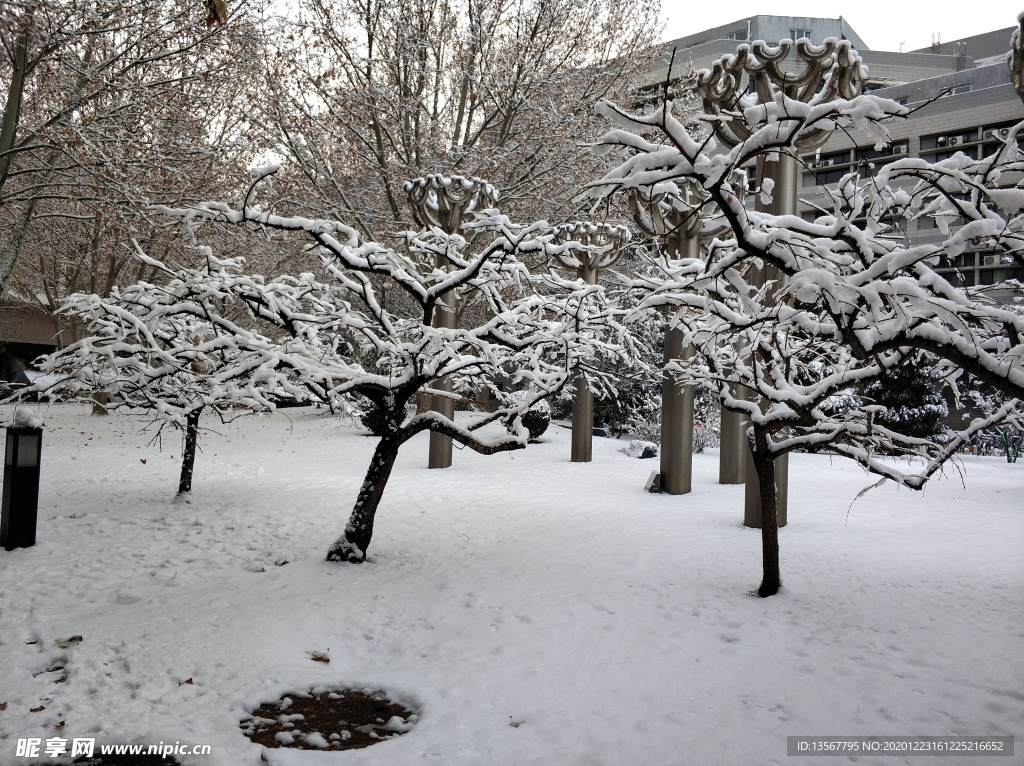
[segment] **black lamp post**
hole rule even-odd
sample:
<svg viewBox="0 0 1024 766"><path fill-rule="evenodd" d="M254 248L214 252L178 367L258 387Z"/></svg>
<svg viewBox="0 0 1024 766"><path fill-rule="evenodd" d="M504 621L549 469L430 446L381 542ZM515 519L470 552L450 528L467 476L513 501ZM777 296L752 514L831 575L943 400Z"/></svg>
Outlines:
<svg viewBox="0 0 1024 766"><path fill-rule="evenodd" d="M8 551L21 547L30 547L35 544L39 488L42 436L42 428L20 425L7 427L3 482L2 507L0 511L0 544Z"/></svg>

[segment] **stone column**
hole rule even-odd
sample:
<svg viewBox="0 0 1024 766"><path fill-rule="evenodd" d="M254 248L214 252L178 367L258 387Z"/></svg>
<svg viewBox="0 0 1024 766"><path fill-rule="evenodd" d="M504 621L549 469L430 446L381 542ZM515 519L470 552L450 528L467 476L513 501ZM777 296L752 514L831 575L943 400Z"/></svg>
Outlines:
<svg viewBox="0 0 1024 766"><path fill-rule="evenodd" d="M719 484L737 484L744 483L746 475L747 454L749 450L745 433L747 422L742 414L733 412L722 408L720 415L720 439Z"/></svg>
<svg viewBox="0 0 1024 766"><path fill-rule="evenodd" d="M592 462L593 426L593 394L588 388L584 373L581 369L576 374L574 386L575 390L572 417L571 456L571 462ZM579 277L587 284L597 284L597 267L588 259L578 270Z"/></svg>
<svg viewBox="0 0 1024 766"><path fill-rule="evenodd" d="M456 234L475 211L496 203L498 198L497 190L484 180L474 177L453 176L449 177L434 174L408 181L403 185L413 216L417 223L425 228L438 227L450 236ZM452 439L431 430L428 457L428 468L446 468L452 466ZM456 329L457 296L453 290L439 296L445 307L435 305L431 323L433 328ZM431 409L454 423L454 399L434 395L431 399ZM449 378L432 381L430 387L450 394L454 388ZM437 254L434 265L444 272L451 264L442 256Z"/></svg>
<svg viewBox="0 0 1024 766"><path fill-rule="evenodd" d="M690 492L692 487L692 450L694 419L694 386L681 384L664 369L672 360L686 360L692 358L694 354L692 347L683 347L684 331L677 327L666 327L663 350L663 366L660 466L661 491L670 494L685 494ZM678 258L699 258L699 235L695 227L678 226L675 234L668 239L668 245Z"/></svg>
<svg viewBox="0 0 1024 766"><path fill-rule="evenodd" d="M555 240L561 244L576 243L584 247L557 255L556 259L563 267L574 270L578 278L588 285L597 285L599 270L612 266L623 256L625 246L631 239L629 231L621 226L583 221L560 225L555 232ZM583 371L577 370L574 380L575 393L572 418L571 462L590 462L592 458L593 424L593 393L589 390Z"/></svg>
<svg viewBox="0 0 1024 766"><path fill-rule="evenodd" d="M429 438L428 468L446 468L452 465L453 446L451 438L431 430ZM456 310L454 293L443 294L442 299L448 308L435 307L432 323L432 327L452 329L456 328ZM454 422L455 403L452 398L432 396L431 410ZM435 381L432 387L438 390L451 393L453 389L451 381L446 378ZM443 269L446 264L438 257L438 267Z"/></svg>
<svg viewBox="0 0 1024 766"><path fill-rule="evenodd" d="M782 90L789 99L806 104L813 100L822 104L836 98L851 99L861 93L865 71L861 59L848 41L827 40L817 46L805 39L796 41L783 40L776 46L758 41L745 45L732 54L723 57L698 74L696 89L707 114L717 119L712 124L716 137L724 146L732 148L751 138L764 124L748 124L746 118L735 119L736 105L748 94L755 94L760 104L773 103ZM769 163L759 157L758 176L761 181L768 177L776 183L771 191L772 205L757 208L775 214L796 215L797 173L795 152L807 152L822 146L832 134L823 127L804 131L788 151L777 153L779 160ZM736 452L749 450L749 446L733 443L735 417L723 413L720 479L723 483L734 481L738 475L746 475L745 523L749 526L759 525L759 492L751 470L739 467L743 460ZM775 463L780 526L786 523L788 461L783 455ZM777 280L778 274L768 267L766 273L749 275L751 283L756 285L757 280Z"/></svg>
<svg viewBox="0 0 1024 766"><path fill-rule="evenodd" d="M661 445L660 456L661 490L669 494L685 494L691 492L692 480L692 445L694 421L694 386L681 384L667 372L663 372L662 391ZM684 347L683 340L684 333L679 327L666 330L664 345L663 360L666 367L670 361L693 358L692 347Z"/></svg>

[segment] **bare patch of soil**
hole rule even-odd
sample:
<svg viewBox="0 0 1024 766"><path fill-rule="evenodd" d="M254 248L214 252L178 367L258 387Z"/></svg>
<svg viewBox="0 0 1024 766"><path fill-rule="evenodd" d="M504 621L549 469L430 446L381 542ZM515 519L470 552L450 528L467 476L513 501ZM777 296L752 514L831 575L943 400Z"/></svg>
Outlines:
<svg viewBox="0 0 1024 766"><path fill-rule="evenodd" d="M386 739L408 732L418 722L418 714L404 706L389 699L383 692L366 689L362 690L343 689L335 691L313 690L307 693L288 694L276 702L263 704L239 724L243 732L253 742L268 748L285 747L314 750L343 750L364 748Z"/></svg>

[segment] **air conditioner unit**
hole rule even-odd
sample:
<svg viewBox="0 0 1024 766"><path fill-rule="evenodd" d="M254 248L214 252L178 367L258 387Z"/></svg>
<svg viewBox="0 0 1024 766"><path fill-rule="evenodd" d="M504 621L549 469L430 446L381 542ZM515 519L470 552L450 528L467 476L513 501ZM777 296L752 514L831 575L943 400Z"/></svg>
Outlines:
<svg viewBox="0 0 1024 766"><path fill-rule="evenodd" d="M986 267L998 266L1000 263L1000 259L998 255L984 255L982 261L982 265Z"/></svg>
<svg viewBox="0 0 1024 766"><path fill-rule="evenodd" d="M961 143L961 137L950 137L948 140L948 146L955 146Z"/></svg>
<svg viewBox="0 0 1024 766"><path fill-rule="evenodd" d="M950 139L946 136L941 136L936 139L936 146L945 146Z"/></svg>
<svg viewBox="0 0 1024 766"><path fill-rule="evenodd" d="M892 145L892 155L904 155L908 153L908 145L904 144Z"/></svg>
<svg viewBox="0 0 1024 766"><path fill-rule="evenodd" d="M822 166L831 166L835 165L835 159L826 159L821 162Z"/></svg>
<svg viewBox="0 0 1024 766"><path fill-rule="evenodd" d="M1010 130L1009 128L1002 128L998 129L991 129L984 132L983 140L1004 140L1009 136Z"/></svg>

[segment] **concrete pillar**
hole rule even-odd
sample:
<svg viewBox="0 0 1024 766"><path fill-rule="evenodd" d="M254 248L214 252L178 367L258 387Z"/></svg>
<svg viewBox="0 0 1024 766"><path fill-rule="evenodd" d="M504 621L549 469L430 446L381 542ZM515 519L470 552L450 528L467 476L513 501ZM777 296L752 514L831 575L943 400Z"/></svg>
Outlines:
<svg viewBox="0 0 1024 766"><path fill-rule="evenodd" d="M662 390L661 444L660 457L661 490L669 494L684 494L691 492L692 480L692 444L694 420L694 385L684 386L668 373L663 373ZM677 327L666 331L663 357L665 366L672 360L693 358L692 347L683 348L683 331Z"/></svg>
<svg viewBox="0 0 1024 766"><path fill-rule="evenodd" d="M749 449L745 433L746 429L746 420L743 414L729 411L722 408L720 412L720 461L719 484L740 484L745 482L747 455Z"/></svg>
<svg viewBox="0 0 1024 766"><path fill-rule="evenodd" d="M575 381L575 395L572 416L571 462L591 462L592 458L593 424L593 395L587 387L583 372L578 372ZM578 276L587 284L596 284L598 270L589 260L589 254L585 254L579 257L587 259L578 271Z"/></svg>
<svg viewBox="0 0 1024 766"><path fill-rule="evenodd" d="M589 390L582 372L577 372L575 386L575 395L572 416L571 462L591 462L592 458L593 426L593 394Z"/></svg>
<svg viewBox="0 0 1024 766"><path fill-rule="evenodd" d="M767 162L763 155L758 159L758 178L774 180L771 203L767 206L758 199L756 205L757 210L777 215L795 215L797 204L797 184L799 175L796 157L791 153L779 152L777 161ZM748 467L745 472L746 481L744 521L745 526L760 528L760 494L756 474L748 455ZM788 454L775 460L778 523L780 527L786 525L788 506ZM780 286L780 274L776 268L767 265L757 277L762 285L771 280ZM745 447L749 453L749 442Z"/></svg>
<svg viewBox="0 0 1024 766"><path fill-rule="evenodd" d="M760 491L756 473L750 458L748 444L747 449L745 492L744 526L754 528L761 528ZM782 527L787 524L788 490L788 453L775 458L775 474L777 513L776 512L778 526Z"/></svg>
<svg viewBox="0 0 1024 766"><path fill-rule="evenodd" d="M428 468L446 468L451 466L453 450L452 441L450 437L431 431L430 436L428 463ZM432 323L433 327L438 328L454 329L456 325L455 299L453 293L447 293L442 296L442 300L451 309L435 306ZM432 400L431 410L436 412L449 419L454 421L455 403L453 399L434 396ZM453 388L450 380L446 379L434 381L431 387L441 391L452 392Z"/></svg>
<svg viewBox="0 0 1024 766"><path fill-rule="evenodd" d="M673 376L663 372L662 391L660 470L661 490L669 494L685 494L692 490L692 448L694 417L694 386L685 386L678 383ZM693 357L693 348L683 348L683 330L676 328L666 328L663 351L663 368L672 360L689 359ZM686 235L686 227L680 226L668 240L667 244L676 258L697 258L700 254L699 237Z"/></svg>

